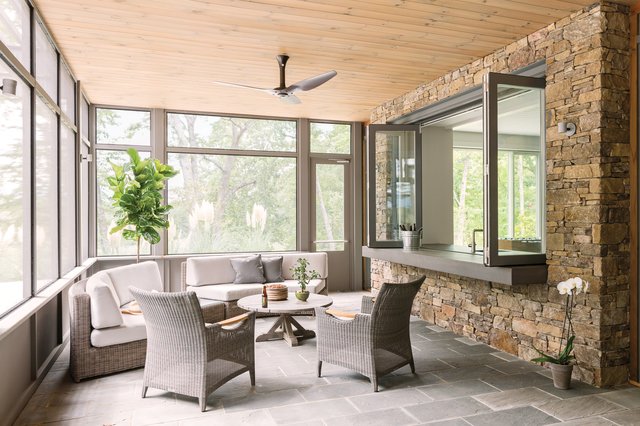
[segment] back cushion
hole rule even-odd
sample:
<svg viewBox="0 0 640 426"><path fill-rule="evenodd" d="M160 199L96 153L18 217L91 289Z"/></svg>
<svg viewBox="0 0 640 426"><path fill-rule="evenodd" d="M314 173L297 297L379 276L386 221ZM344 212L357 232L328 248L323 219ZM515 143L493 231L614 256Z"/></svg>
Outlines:
<svg viewBox="0 0 640 426"><path fill-rule="evenodd" d="M214 284L225 284L234 282L236 274L231 264L230 259L238 256L208 256L204 257L195 257L187 259L186 272L186 284L190 286L198 286Z"/></svg>
<svg viewBox="0 0 640 426"><path fill-rule="evenodd" d="M86 291L90 296L93 292L95 287L101 285L106 285L111 292L114 300L119 307L120 305L119 298L115 290L112 282L109 276L106 271L100 271L88 278L86 285Z"/></svg>
<svg viewBox="0 0 640 426"><path fill-rule="evenodd" d="M296 264L298 258L306 258L310 264L307 269L308 271L315 270L320 274L320 278L326 279L328 274L328 258L326 253L322 252L318 252L316 253L288 253L283 255L282 273L285 279L293 279L290 268Z"/></svg>
<svg viewBox="0 0 640 426"><path fill-rule="evenodd" d="M156 290L162 292L164 289L163 283L158 266L154 261L147 261L142 263L113 268L106 271L111 279L119 300L119 306L125 305L134 299L127 288L131 286L150 291Z"/></svg>
<svg viewBox="0 0 640 426"><path fill-rule="evenodd" d="M123 323L123 319L116 301L109 286L104 283L99 283L92 287L90 292L87 292L91 298L91 323L93 328L100 329L118 326Z"/></svg>

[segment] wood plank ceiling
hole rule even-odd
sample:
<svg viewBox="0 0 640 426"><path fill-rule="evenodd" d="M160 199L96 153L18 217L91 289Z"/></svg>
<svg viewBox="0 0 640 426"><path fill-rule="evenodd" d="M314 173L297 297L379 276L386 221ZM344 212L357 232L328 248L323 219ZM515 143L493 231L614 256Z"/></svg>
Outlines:
<svg viewBox="0 0 640 426"><path fill-rule="evenodd" d="M138 107L157 107L180 110L326 119L367 121L373 108L449 71L485 55L589 4L594 0L234 0L35 0L36 4L77 78L81 80L91 103ZM265 93L215 85L214 80L271 88L278 86L278 68L274 56L284 52L291 56L287 68L287 84L334 69L339 75L313 91L299 93L301 105L288 105Z"/></svg>

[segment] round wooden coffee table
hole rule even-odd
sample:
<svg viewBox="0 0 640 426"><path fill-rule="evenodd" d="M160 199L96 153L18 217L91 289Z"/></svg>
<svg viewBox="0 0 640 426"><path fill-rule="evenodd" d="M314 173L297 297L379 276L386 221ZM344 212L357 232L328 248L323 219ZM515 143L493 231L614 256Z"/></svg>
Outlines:
<svg viewBox="0 0 640 426"><path fill-rule="evenodd" d="M300 301L295 297L295 293L288 293L288 300L278 301L268 301L268 308L262 308L261 303L261 295L254 295L245 297L238 300L237 305L245 310L263 313L270 313L279 314L279 317L268 332L257 337L255 342L260 342L278 339L284 339L291 346L297 346L301 340L309 338L315 337L315 331L304 329L292 316L296 314L305 314L317 307L326 307L331 305L333 301L330 297L318 294L310 294L308 300L305 302Z"/></svg>

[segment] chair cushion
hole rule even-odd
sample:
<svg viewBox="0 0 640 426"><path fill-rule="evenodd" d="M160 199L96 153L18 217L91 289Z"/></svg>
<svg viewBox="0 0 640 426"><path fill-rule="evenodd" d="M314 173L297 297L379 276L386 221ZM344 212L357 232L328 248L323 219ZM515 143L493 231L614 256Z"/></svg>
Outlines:
<svg viewBox="0 0 640 426"><path fill-rule="evenodd" d="M109 276L105 271L99 271L87 279L85 290L87 294L91 293L96 285L104 284L108 286L117 305L120 306L120 301Z"/></svg>
<svg viewBox="0 0 640 426"><path fill-rule="evenodd" d="M262 257L262 263L264 274L265 279L267 283L281 282L285 280L282 275L282 270L283 256L275 256L273 257Z"/></svg>
<svg viewBox="0 0 640 426"><path fill-rule="evenodd" d="M253 283L240 285L232 284L222 284L203 286L189 286L186 290L195 292L199 298L212 299L228 302L237 300L243 297L262 293L262 283ZM312 293L318 293L324 289L324 280L315 279L310 281L307 287L308 291ZM288 292L294 292L299 290L299 285L297 280L286 280L282 282L288 287Z"/></svg>
<svg viewBox="0 0 640 426"><path fill-rule="evenodd" d="M144 290L151 291L155 290L162 292L164 289L162 278L157 264L153 261L148 261L137 264L133 264L109 269L105 271L109 276L119 299L120 307L135 299L130 293L128 287L133 286Z"/></svg>
<svg viewBox="0 0 640 426"><path fill-rule="evenodd" d="M233 256L207 256L205 257L193 257L187 259L186 272L186 284L189 286L198 286L214 284L218 284L233 283L236 275L234 270L231 265L230 260Z"/></svg>
<svg viewBox="0 0 640 426"><path fill-rule="evenodd" d="M140 340L146 339L146 328L144 318L142 315L123 315L123 324L119 326L102 329L96 329L92 330L90 339L92 346L99 347L103 347Z"/></svg>
<svg viewBox="0 0 640 426"><path fill-rule="evenodd" d="M261 254L240 258L234 258L230 260L232 266L236 274L233 282L236 284L241 284L264 283L265 279L261 259Z"/></svg>
<svg viewBox="0 0 640 426"><path fill-rule="evenodd" d="M199 298L212 299L228 302L237 300L243 297L262 293L262 283L247 283L242 285L232 284L222 284L203 286L191 286L186 289L195 292Z"/></svg>
<svg viewBox="0 0 640 426"><path fill-rule="evenodd" d="M91 324L94 329L101 329L118 326L123 323L123 319L116 301L112 293L112 289L107 285L103 281L91 286L91 290L87 292L91 299L90 307L91 311Z"/></svg>

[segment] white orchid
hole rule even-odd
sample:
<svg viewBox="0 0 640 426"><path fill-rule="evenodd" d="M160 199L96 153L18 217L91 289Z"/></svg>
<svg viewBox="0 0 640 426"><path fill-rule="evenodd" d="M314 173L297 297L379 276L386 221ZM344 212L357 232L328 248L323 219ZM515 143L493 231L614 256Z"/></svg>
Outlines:
<svg viewBox="0 0 640 426"><path fill-rule="evenodd" d="M584 281L579 277L573 277L561 282L557 286L558 292L562 295L571 293L571 292L575 291L575 294L579 294L582 292L586 293L590 284L586 281Z"/></svg>

